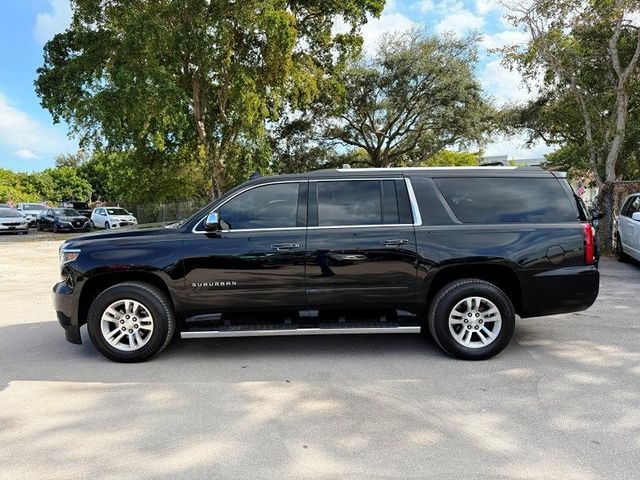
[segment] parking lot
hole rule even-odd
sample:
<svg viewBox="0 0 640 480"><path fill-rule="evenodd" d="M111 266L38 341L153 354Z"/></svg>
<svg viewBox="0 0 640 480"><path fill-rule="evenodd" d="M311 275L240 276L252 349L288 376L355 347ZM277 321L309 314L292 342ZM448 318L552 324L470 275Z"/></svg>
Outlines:
<svg viewBox="0 0 640 480"><path fill-rule="evenodd" d="M136 478L291 479L551 478L574 479L626 479L634 476L640 465L640 267L606 259L601 263L601 294L596 304L586 312L519 321L511 344L500 356L485 362L462 362L446 357L435 345L417 335L300 337L174 341L159 358L144 364L123 365L107 361L94 350L83 327L83 346L68 344L55 318L49 291L57 278L57 250L64 236L30 235L0 239L0 479L132 479Z"/></svg>

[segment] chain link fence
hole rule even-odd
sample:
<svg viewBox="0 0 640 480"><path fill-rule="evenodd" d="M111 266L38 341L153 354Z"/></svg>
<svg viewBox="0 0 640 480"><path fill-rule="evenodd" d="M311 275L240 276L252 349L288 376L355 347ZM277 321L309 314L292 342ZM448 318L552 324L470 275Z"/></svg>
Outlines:
<svg viewBox="0 0 640 480"><path fill-rule="evenodd" d="M139 224L159 224L176 222L185 218L191 215L204 206L205 202L201 200L191 200L182 202L162 204L131 204L124 202L117 203L113 202L104 203L100 206L118 206L124 208L134 215L137 219Z"/></svg>

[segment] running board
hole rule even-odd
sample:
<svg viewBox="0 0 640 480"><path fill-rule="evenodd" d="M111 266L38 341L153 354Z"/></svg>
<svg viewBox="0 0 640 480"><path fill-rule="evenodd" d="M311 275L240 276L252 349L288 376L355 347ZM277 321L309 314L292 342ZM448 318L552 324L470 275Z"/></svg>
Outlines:
<svg viewBox="0 0 640 480"><path fill-rule="evenodd" d="M354 327L332 328L302 328L280 329L232 330L208 330L186 331L181 332L181 338L185 339L208 338L231 337L259 337L282 336L311 335L329 335L352 334L369 334L420 333L422 327L418 326L397 326L393 327Z"/></svg>

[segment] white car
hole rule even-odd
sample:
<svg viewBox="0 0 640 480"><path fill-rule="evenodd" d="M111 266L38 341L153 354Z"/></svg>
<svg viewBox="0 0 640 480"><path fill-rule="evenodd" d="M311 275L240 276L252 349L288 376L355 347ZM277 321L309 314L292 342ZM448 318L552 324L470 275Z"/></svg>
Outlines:
<svg viewBox="0 0 640 480"><path fill-rule="evenodd" d="M19 203L16 208L19 212L27 221L30 226L35 226L38 215L43 211L47 209L47 207L41 204L35 203Z"/></svg>
<svg viewBox="0 0 640 480"><path fill-rule="evenodd" d="M5 232L22 233L24 234L28 233L28 222L17 210L10 208L0 208L0 232Z"/></svg>
<svg viewBox="0 0 640 480"><path fill-rule="evenodd" d="M96 228L103 228L107 229L133 226L137 226L138 224L137 220L131 213L124 209L119 207L101 207L94 209L91 215L91 220Z"/></svg>
<svg viewBox="0 0 640 480"><path fill-rule="evenodd" d="M627 198L623 204L620 214L617 218L618 230L617 229L616 247L618 258L622 261L626 260L630 257L640 262L640 192Z"/></svg>

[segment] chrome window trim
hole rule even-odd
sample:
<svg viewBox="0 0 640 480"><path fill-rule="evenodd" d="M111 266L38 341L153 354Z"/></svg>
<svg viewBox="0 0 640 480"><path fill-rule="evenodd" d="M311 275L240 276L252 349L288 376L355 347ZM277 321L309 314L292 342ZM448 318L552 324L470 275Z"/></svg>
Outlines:
<svg viewBox="0 0 640 480"><path fill-rule="evenodd" d="M416 226L422 226L422 220L417 200L413 189L412 184L410 179L405 177L405 184L406 184L410 202L414 222L413 225Z"/></svg>
<svg viewBox="0 0 640 480"><path fill-rule="evenodd" d="M252 232L285 231L329 229L360 228L387 228L417 226L422 226L422 221L416 198L409 178L395 177L374 177L368 178L363 178L318 179L292 180L278 181L253 185L237 192L218 206L213 210L217 210L222 207L229 201L243 193L255 188L263 186L289 183L353 181L370 181L393 180L404 180L407 188L414 224L378 224L356 225L343 225L323 226L259 228L253 229L218 230L217 233ZM192 233L199 234L205 234L210 232L196 229L206 219L205 215L192 229Z"/></svg>
<svg viewBox="0 0 640 480"><path fill-rule="evenodd" d="M250 186L237 192L215 208L212 212L218 210L228 202L239 195L248 191L259 187L279 184L296 183L300 184L309 181L302 179L296 180L286 180L264 183ZM283 230L300 229L304 229L307 227L274 227L272 228L246 229L226 230L219 230L216 232L224 233L234 231L232 232L262 231ZM197 230L197 228L207 217L210 212L208 212L201 220L197 222L192 229L192 233L203 234L210 233L205 230Z"/></svg>

